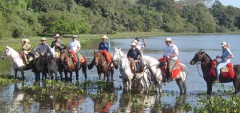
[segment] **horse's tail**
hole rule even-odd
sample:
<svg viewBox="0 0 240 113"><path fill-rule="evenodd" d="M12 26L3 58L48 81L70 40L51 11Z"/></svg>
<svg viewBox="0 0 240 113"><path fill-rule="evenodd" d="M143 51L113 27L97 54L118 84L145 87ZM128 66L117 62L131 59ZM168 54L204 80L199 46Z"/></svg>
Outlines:
<svg viewBox="0 0 240 113"><path fill-rule="evenodd" d="M84 59L84 61L82 65L81 63L82 67L82 72L84 75L86 79L87 77L87 58L86 60L85 56L81 55Z"/></svg>

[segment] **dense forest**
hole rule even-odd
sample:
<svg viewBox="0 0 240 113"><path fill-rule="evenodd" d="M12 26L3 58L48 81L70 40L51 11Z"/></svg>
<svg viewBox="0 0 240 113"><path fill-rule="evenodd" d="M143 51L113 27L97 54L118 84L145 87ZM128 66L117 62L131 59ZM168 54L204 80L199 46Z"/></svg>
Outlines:
<svg viewBox="0 0 240 113"><path fill-rule="evenodd" d="M238 32L240 28L240 9L232 6L223 6L220 1L216 0L141 0L0 0L0 38L5 38L12 37L16 38L21 37L28 37L43 34L52 34L56 33L65 34L113 34L119 32L160 32L183 33L211 33Z"/></svg>

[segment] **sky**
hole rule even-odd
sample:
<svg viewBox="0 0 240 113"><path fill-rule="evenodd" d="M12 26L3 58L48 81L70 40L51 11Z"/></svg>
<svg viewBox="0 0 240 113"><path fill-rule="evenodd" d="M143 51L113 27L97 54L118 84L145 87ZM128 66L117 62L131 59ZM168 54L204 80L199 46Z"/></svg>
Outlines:
<svg viewBox="0 0 240 113"><path fill-rule="evenodd" d="M240 0L219 0L224 6L233 5L231 6L236 7L240 8Z"/></svg>

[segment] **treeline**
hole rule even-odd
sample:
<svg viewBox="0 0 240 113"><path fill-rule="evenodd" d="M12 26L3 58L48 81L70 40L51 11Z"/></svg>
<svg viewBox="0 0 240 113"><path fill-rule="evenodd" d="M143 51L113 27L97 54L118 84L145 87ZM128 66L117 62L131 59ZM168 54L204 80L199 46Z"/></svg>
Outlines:
<svg viewBox="0 0 240 113"><path fill-rule="evenodd" d="M56 33L65 34L113 34L117 32L158 32L189 33L194 33L237 32L240 28L240 9L230 6L224 6L217 0L216 1L210 0L177 0L179 1L171 0L0 0L0 38L15 37L13 38L35 36L41 34L52 34ZM208 3L213 3L212 7L207 7Z"/></svg>

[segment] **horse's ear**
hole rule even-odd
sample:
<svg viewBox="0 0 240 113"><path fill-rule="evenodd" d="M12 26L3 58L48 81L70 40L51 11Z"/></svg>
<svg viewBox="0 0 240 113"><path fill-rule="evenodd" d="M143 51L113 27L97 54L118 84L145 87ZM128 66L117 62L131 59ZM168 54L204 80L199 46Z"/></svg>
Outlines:
<svg viewBox="0 0 240 113"><path fill-rule="evenodd" d="M11 47L7 46L6 46L7 49Z"/></svg>
<svg viewBox="0 0 240 113"><path fill-rule="evenodd" d="M117 48L115 46L115 51L117 51Z"/></svg>
<svg viewBox="0 0 240 113"><path fill-rule="evenodd" d="M120 52L122 48L119 48Z"/></svg>
<svg viewBox="0 0 240 113"><path fill-rule="evenodd" d="M203 52L203 49L200 49L199 52Z"/></svg>

